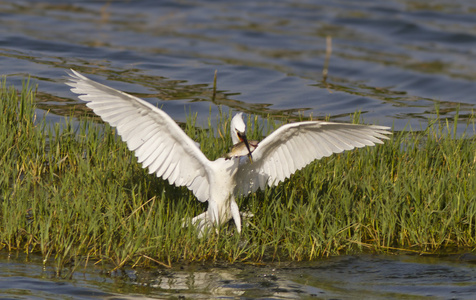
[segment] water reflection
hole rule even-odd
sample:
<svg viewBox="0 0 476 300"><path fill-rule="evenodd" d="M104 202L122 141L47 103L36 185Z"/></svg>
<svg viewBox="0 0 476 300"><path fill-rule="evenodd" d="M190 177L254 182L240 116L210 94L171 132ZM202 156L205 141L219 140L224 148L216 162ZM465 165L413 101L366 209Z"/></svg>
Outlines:
<svg viewBox="0 0 476 300"><path fill-rule="evenodd" d="M93 298L110 299L182 297L203 299L227 297L242 299L293 299L310 298L327 299L331 298L352 299L363 297L367 299L405 299L417 297L473 299L476 292L476 259L473 254L434 256L402 255L397 256L373 255L344 256L325 259L319 261L298 263L286 262L262 264L237 264L229 265L225 263L177 264L171 269L155 268L134 270L128 269L108 275L92 264L78 268L71 279L56 278L51 268L55 261L48 262L43 268L41 256L26 256L22 254L9 255L3 251L0 255L0 297L89 299Z"/></svg>
<svg viewBox="0 0 476 300"><path fill-rule="evenodd" d="M474 296L476 289L474 285L476 281L476 266L454 256L444 259L434 257L365 255L363 256L345 256L308 263L288 263L272 264L260 267L246 265L196 269L189 269L179 272L155 273L149 274L139 273L137 280L165 292L176 291L180 293L207 293L214 296L239 296L253 298L265 297L284 299L315 297L328 299L329 297L344 298L351 298L364 295L367 299L374 298L405 298L414 296L437 297L456 297L460 299L469 299Z"/></svg>

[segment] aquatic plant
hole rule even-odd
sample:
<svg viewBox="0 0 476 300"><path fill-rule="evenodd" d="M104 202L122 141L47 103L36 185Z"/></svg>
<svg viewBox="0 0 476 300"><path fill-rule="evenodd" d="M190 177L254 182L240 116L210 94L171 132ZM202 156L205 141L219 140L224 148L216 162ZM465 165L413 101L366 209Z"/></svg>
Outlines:
<svg viewBox="0 0 476 300"><path fill-rule="evenodd" d="M450 248L476 247L476 178L475 173L476 145L472 136L455 137L456 119L453 124L439 118L430 122L425 130L396 132L385 144L332 156L313 163L276 187L257 192L238 201L240 208L255 215L245 221L242 235L237 235L233 226L224 227L206 239L198 239L194 228L182 227L182 220L206 210L186 188L176 188L144 171L126 146L109 126L84 118L77 123L71 118L65 118L64 122L49 126L35 115L35 93L26 83L20 92L2 82L0 92L2 117L0 121L0 163L2 167L0 203L0 246L9 251L40 252L45 259L55 258L58 274L68 267L72 270L88 263L103 263L108 270L131 266L161 265L167 267L176 262L219 260L234 262L257 262L273 260L307 260L332 255L365 251L385 252L398 250L428 253ZM200 142L203 151L211 159L223 155L229 147L229 130L231 115L223 113L216 124L207 123L205 128L195 126L196 115L191 114L182 128L194 139ZM258 140L276 127L272 118L263 122L256 116L248 116L248 138ZM474 118L466 126L474 131Z"/></svg>

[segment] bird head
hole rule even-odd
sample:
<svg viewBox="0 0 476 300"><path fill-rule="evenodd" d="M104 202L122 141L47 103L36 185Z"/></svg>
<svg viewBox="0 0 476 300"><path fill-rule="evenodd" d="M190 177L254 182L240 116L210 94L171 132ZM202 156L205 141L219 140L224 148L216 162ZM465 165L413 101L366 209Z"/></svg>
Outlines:
<svg viewBox="0 0 476 300"><path fill-rule="evenodd" d="M248 156L249 156L251 163L252 161L252 156L248 141L245 134L246 130L246 126L242 118L242 113L237 113L233 118L231 122L231 135L234 146L235 145L240 142L243 142L247 148L249 152Z"/></svg>

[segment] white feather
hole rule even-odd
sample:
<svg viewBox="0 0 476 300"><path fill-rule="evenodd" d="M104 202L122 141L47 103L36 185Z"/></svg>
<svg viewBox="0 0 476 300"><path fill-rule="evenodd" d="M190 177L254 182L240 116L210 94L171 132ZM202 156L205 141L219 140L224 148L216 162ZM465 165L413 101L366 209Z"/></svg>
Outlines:
<svg viewBox="0 0 476 300"><path fill-rule="evenodd" d="M129 148L134 149L139 162L144 162L144 166L148 166L159 157L163 160L161 165L170 161L179 161L183 156L187 156L188 167L178 168L177 174L184 179L181 183L192 190L200 201L208 201L211 196L207 192L209 188L208 175L210 171L210 162L196 146L196 145L168 115L158 108L143 100L101 84L87 78L72 69L68 83L74 93L80 94L79 99L88 102L88 106L104 120L117 128L119 134L127 144ZM134 131L135 134L127 134L130 129L135 127L147 129ZM162 151L155 151L162 144L167 155L162 156ZM194 175L190 177L190 170L197 170ZM174 152L170 151L175 143ZM161 176L165 169L158 172ZM117 107L121 108L113 113ZM196 181L195 185L191 184Z"/></svg>
<svg viewBox="0 0 476 300"><path fill-rule="evenodd" d="M235 198L255 191L259 188L264 189L267 183L272 186L284 180L314 160L347 150L381 143L390 133L387 127L345 124L329 122L311 121L287 124L280 127L261 142L252 154L252 164L247 156L237 157L228 160L221 158L210 162L200 150L199 144L190 139L174 121L163 111L143 100L91 80L71 69L68 84L81 100L86 101L89 107L106 122L117 128L118 133L125 142L130 150L134 151L139 163L150 172L178 186L185 186L192 191L200 202L209 201L208 211L191 220L200 230L200 236L211 226L224 223L233 218L239 233L241 229L241 218ZM238 113L231 121L231 135L234 145L242 141L246 128L242 118L242 113Z"/></svg>

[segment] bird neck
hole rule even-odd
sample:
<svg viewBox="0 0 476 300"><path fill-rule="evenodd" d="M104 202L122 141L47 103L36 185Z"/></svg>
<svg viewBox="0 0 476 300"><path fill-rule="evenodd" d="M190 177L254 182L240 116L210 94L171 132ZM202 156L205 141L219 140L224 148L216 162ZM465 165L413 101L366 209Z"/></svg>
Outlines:
<svg viewBox="0 0 476 300"><path fill-rule="evenodd" d="M238 144L240 141L236 133L237 132L234 132L233 128L231 131L231 136L233 144L234 145Z"/></svg>

